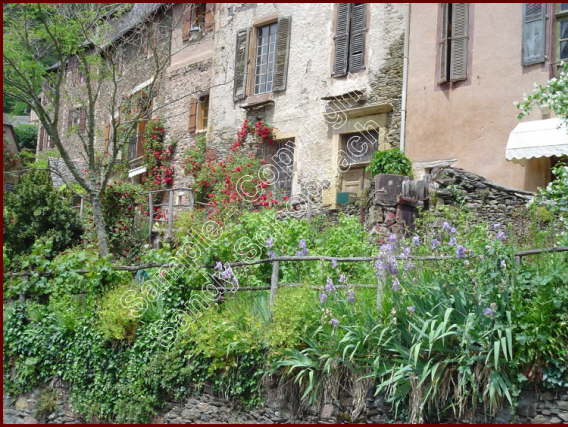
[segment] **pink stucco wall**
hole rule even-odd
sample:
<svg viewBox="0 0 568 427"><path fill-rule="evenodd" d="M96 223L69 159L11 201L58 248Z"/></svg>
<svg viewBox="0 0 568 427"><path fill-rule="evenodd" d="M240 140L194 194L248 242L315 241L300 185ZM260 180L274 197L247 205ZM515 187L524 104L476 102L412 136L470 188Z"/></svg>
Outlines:
<svg viewBox="0 0 568 427"><path fill-rule="evenodd" d="M543 83L549 80L549 63L525 67L521 65L522 39L522 4L470 4L470 46L468 79L451 87L443 87L437 84L436 72L438 16L439 4L411 4L410 18L406 137L406 152L413 161L430 161L456 158L458 162L453 165L482 175L499 184L519 189L535 190L537 186L545 184L549 174L548 159L530 160L524 166L505 160L505 151L508 135L518 122L516 109L513 104L531 91L535 83ZM545 118L538 109L527 120L534 120Z"/></svg>

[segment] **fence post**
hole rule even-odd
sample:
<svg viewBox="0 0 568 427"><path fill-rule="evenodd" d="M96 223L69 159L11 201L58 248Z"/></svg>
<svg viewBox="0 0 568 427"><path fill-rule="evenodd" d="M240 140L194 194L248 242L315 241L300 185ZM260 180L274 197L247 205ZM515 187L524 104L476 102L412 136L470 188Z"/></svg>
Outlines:
<svg viewBox="0 0 568 427"><path fill-rule="evenodd" d="M152 237L153 219L153 207L152 192L149 192L149 240L150 245L152 245Z"/></svg>
<svg viewBox="0 0 568 427"><path fill-rule="evenodd" d="M277 291L279 278L279 261L274 261L272 264L271 286L270 301L270 307L272 311L273 304L274 304Z"/></svg>
<svg viewBox="0 0 568 427"><path fill-rule="evenodd" d="M173 189L169 190L168 211L168 236L167 234L168 239L172 239L173 229L173 209L174 204L173 202L174 194Z"/></svg>
<svg viewBox="0 0 568 427"><path fill-rule="evenodd" d="M380 270L380 271L377 275L376 301L376 305L377 311L379 311L381 307L383 299L384 291L385 278L386 276L384 270Z"/></svg>

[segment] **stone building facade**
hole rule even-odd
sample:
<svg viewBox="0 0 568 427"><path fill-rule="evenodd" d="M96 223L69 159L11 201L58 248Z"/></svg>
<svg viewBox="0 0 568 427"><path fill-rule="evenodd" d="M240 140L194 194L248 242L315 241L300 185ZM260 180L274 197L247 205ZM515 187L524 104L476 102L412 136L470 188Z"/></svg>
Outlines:
<svg viewBox="0 0 568 427"><path fill-rule="evenodd" d="M169 44L169 65L159 77L153 96L151 118L164 119L168 137L178 142L174 159L176 186L190 186L193 179L183 173L184 152L202 135L207 139L207 145L222 156L228 153L238 129L244 120L268 122L274 129L276 141L267 152L257 153L276 166L289 194L299 194L312 187L326 206L335 207L337 192L363 193L370 180L363 167L368 163L373 151L399 145L404 33L407 4L286 4L194 3L190 4L135 4L127 17L118 24L118 35L112 42L114 48L123 50L128 71L120 96L124 99L145 88L149 77L145 68L152 58L144 56L143 47L148 42L143 35L138 46L124 45L120 36L136 28L149 29L140 33L150 38L156 22L170 25ZM103 150L108 137L109 115L102 108L97 114L97 137ZM63 107L62 116L81 127L81 115L75 116L71 102ZM129 176L133 181L146 172L137 162L129 166ZM39 151L49 149L49 142L42 139L40 131ZM80 87L82 82L70 75L69 82ZM66 145L80 147L79 141L70 139ZM139 143L135 157L140 155Z"/></svg>

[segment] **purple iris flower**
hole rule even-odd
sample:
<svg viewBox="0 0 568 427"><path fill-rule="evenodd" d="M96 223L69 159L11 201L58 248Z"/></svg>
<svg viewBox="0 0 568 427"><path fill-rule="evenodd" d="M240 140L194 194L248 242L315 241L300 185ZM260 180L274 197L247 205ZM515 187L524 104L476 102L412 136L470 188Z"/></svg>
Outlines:
<svg viewBox="0 0 568 427"><path fill-rule="evenodd" d="M456 229L455 227L451 227L450 229L450 233L455 234L457 230Z"/></svg>
<svg viewBox="0 0 568 427"><path fill-rule="evenodd" d="M502 268L506 268L506 261L504 260L500 260L500 267Z"/></svg>
<svg viewBox="0 0 568 427"><path fill-rule="evenodd" d="M397 275L399 272L399 270L396 261L392 260L388 262L386 266L388 272L393 275Z"/></svg>
<svg viewBox="0 0 568 427"><path fill-rule="evenodd" d="M494 223L492 226L493 230L497 230L501 225L500 223Z"/></svg>
<svg viewBox="0 0 568 427"><path fill-rule="evenodd" d="M269 237L266 241L266 247L268 248L272 248L273 246L274 241L272 237Z"/></svg>
<svg viewBox="0 0 568 427"><path fill-rule="evenodd" d="M457 258L464 258L466 255L466 251L465 247L461 245L457 245L456 250L456 254Z"/></svg>
<svg viewBox="0 0 568 427"><path fill-rule="evenodd" d="M302 249L306 249L307 245L306 247L306 241L305 239L301 239L299 242L299 248Z"/></svg>
<svg viewBox="0 0 568 427"><path fill-rule="evenodd" d="M339 325L339 321L336 319L334 318L330 320L330 323L334 328L338 326Z"/></svg>
<svg viewBox="0 0 568 427"><path fill-rule="evenodd" d="M331 260L332 268L336 268L337 266L337 261L335 258Z"/></svg>
<svg viewBox="0 0 568 427"><path fill-rule="evenodd" d="M274 251L273 250L269 250L268 252L269 258L274 258L276 255Z"/></svg>
<svg viewBox="0 0 568 427"><path fill-rule="evenodd" d="M319 296L320 303L323 304L327 301L328 296L324 293L321 293Z"/></svg>
<svg viewBox="0 0 568 427"><path fill-rule="evenodd" d="M403 248L401 255L402 258L408 258L410 254L411 251L409 247L404 247L406 248Z"/></svg>
<svg viewBox="0 0 568 427"><path fill-rule="evenodd" d="M335 289L335 287L331 278L328 277L326 283L325 287L325 291L329 292L330 293L334 291Z"/></svg>
<svg viewBox="0 0 568 427"><path fill-rule="evenodd" d="M486 316L492 316L494 314L494 310L489 307L488 307L483 310L483 314Z"/></svg>
<svg viewBox="0 0 568 427"><path fill-rule="evenodd" d="M393 281L393 283L391 289L396 292L400 291L401 290L401 286L399 280L395 278Z"/></svg>
<svg viewBox="0 0 568 427"><path fill-rule="evenodd" d="M382 252L387 254L393 251L394 247L392 244L385 244L381 245L380 249Z"/></svg>
<svg viewBox="0 0 568 427"><path fill-rule="evenodd" d="M393 233L392 233L388 236L387 241L391 243L395 243L397 240L397 235Z"/></svg>
<svg viewBox="0 0 568 427"><path fill-rule="evenodd" d="M214 269L218 271L224 270L223 269L223 264L219 261L217 262L216 263Z"/></svg>
<svg viewBox="0 0 568 427"><path fill-rule="evenodd" d="M407 309L408 312L413 313L417 310L416 309L415 306L408 306Z"/></svg>
<svg viewBox="0 0 568 427"><path fill-rule="evenodd" d="M442 230L446 232L449 232L451 228L450 224L446 221L445 221L442 226Z"/></svg>
<svg viewBox="0 0 568 427"><path fill-rule="evenodd" d="M431 243L431 247L432 249L436 249L440 244L440 241L438 239L434 238L435 239L432 239Z"/></svg>
<svg viewBox="0 0 568 427"><path fill-rule="evenodd" d="M355 294L353 290L349 290L347 293L347 300L350 304L351 303L355 302L356 299Z"/></svg>
<svg viewBox="0 0 568 427"><path fill-rule="evenodd" d="M347 282L347 278L346 278L345 274L341 273L343 274L340 274L339 278L339 282L341 283L345 283Z"/></svg>
<svg viewBox="0 0 568 427"><path fill-rule="evenodd" d="M412 243L415 245L419 245L420 243L420 237L418 236L414 236L412 239Z"/></svg>
<svg viewBox="0 0 568 427"><path fill-rule="evenodd" d="M449 240L449 245L454 246L456 243L457 242L455 237L453 235Z"/></svg>
<svg viewBox="0 0 568 427"><path fill-rule="evenodd" d="M380 271L384 269L385 268L384 263L380 260L376 260L374 264L375 269L378 271Z"/></svg>
<svg viewBox="0 0 568 427"><path fill-rule="evenodd" d="M499 231L496 236L497 239L501 241L507 240L506 239L507 237L504 231Z"/></svg>

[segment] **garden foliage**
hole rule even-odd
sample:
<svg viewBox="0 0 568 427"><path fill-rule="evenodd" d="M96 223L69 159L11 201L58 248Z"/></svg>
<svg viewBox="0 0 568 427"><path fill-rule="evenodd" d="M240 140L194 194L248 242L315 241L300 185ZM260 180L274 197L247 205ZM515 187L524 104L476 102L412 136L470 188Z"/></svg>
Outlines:
<svg viewBox="0 0 568 427"><path fill-rule="evenodd" d="M415 236L381 236L380 241L371 240L355 217L342 216L336 225L325 219L278 219L274 209L247 213L225 223L205 222L194 212L179 220L178 248L147 251L140 261L174 263L172 269L148 269L136 275L111 270L109 259L98 259L86 250L68 250L53 259L35 263L37 269L54 273L50 279L35 276L25 283L32 298L24 302L12 301L5 305L4 337L5 384L12 393L23 392L56 376L70 385L73 406L87 417L120 422L147 422L166 400L180 398L209 384L215 393L251 406L262 402L261 379L269 373L297 383L304 405L326 396L337 397L339 384L363 394L369 389L384 396L393 407L393 416L403 420L430 421L449 414L464 417L473 410L493 414L504 404L514 402L523 387L555 388L568 383L566 369L568 333L568 258L561 253L527 259L521 265L515 262L511 231L500 225L472 225L464 213L447 210L424 216ZM280 282L300 284L292 288L281 287L271 311L268 305L268 291L231 292L231 286L266 286L270 279L270 263L229 269L226 263L292 254L293 255L376 256L376 262L352 263L329 261L281 262ZM14 278L4 285L7 298L18 294L25 281ZM414 260L411 256L442 255L453 257L439 262ZM229 285L220 298L209 290L222 279ZM382 284L382 297L377 307L376 280ZM91 269L89 274L71 273L76 268ZM353 284L371 284L370 288L357 287ZM318 290L308 287L315 284L324 286Z"/></svg>

